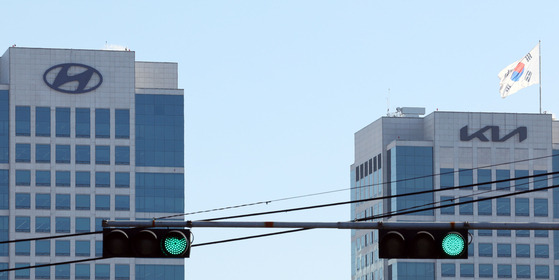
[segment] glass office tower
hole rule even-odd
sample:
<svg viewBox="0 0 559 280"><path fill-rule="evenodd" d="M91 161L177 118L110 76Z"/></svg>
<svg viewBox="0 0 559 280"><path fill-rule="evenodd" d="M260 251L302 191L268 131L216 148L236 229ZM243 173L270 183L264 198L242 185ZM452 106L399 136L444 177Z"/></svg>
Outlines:
<svg viewBox="0 0 559 280"><path fill-rule="evenodd" d="M399 198L375 200L351 205L351 219L371 217L395 211L411 210L468 201L523 190L527 190L559 184L558 179L548 176L494 183L492 181L546 173L559 170L559 122L553 120L551 115L540 114L451 112L436 111L426 116L402 114L381 118L355 133L355 161L351 168L352 200L371 198L457 186L474 185L473 187ZM470 230L469 259L451 260L428 260L378 259L378 231L353 230L351 236L351 280L410 279L559 279L559 232L543 230ZM559 218L559 191L552 189L495 199L374 220L394 221L519 222L552 222Z"/></svg>
<svg viewBox="0 0 559 280"><path fill-rule="evenodd" d="M178 64L171 63L135 61L135 53L130 51L18 48L13 47L8 49L0 59L0 241L96 231L101 230L102 219L121 220L142 220L184 212L184 91L178 88ZM135 259L117 258L96 261L54 266L0 273L1 279L184 279L184 259ZM0 269L61 262L98 257L102 255L102 234L21 242L0 245Z"/></svg>

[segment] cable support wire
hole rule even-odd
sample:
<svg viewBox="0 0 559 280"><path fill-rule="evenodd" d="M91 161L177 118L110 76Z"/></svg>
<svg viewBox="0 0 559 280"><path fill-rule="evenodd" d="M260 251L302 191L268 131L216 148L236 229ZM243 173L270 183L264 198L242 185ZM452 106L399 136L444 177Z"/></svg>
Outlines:
<svg viewBox="0 0 559 280"><path fill-rule="evenodd" d="M374 184L369 184L353 187L334 190L302 195L288 197L277 199L237 205L217 208L197 211L153 218L154 220L165 219L184 216L227 210L252 206L263 204L267 205L273 202L276 202L288 200L308 197L321 195L344 191L350 191L369 187L380 186L390 183L396 183L434 177L444 175L457 173L466 171L482 169L504 165L522 162L537 160L558 156L558 154L551 155L527 159L525 159L496 164L466 169L456 170L452 171L421 176L393 181ZM486 182L485 184L490 184L490 182Z"/></svg>
<svg viewBox="0 0 559 280"><path fill-rule="evenodd" d="M357 203L374 200L385 199L389 199L397 197L421 194L431 192L445 191L476 186L530 178L559 174L559 171L547 173L493 181L454 187L391 196L380 197L360 200L311 206L307 207L296 208L265 212L242 215L243 217L272 214L284 212L298 211L324 207L334 206L351 203ZM550 189L559 187L559 185L546 186L548 187L537 188L530 190L526 190L499 195L448 204L413 210L412 209L441 203L441 201L408 208L397 211L393 211L379 215L352 220L355 221L365 221L415 213L419 212L472 203L499 198ZM204 243L198 244L193 244L192 247L211 245L252 239L309 230L311 228L297 229L272 233L242 237ZM51 266L81 262L94 261L104 259L104 257L94 258L49 264L45 264L32 266L15 268L11 268L0 270L2 272ZM101 231L92 232L34 238L4 241L0 241L1 244L17 242L59 238L103 233ZM485 192L467 195L470 196L477 195L495 191L502 191L499 189L495 190L489 190ZM228 219L228 217L205 220L203 221L213 221L217 220ZM548 180L546 178L539 180L535 180L531 183ZM530 182L522 184L524 185Z"/></svg>

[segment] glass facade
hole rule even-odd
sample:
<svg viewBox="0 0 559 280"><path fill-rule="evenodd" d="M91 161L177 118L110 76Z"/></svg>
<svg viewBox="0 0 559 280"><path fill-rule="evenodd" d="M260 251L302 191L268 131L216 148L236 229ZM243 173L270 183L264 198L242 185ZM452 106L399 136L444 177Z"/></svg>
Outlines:
<svg viewBox="0 0 559 280"><path fill-rule="evenodd" d="M10 138L9 131L9 115L10 109L9 94L7 90L0 90L0 163L9 163L9 142Z"/></svg>
<svg viewBox="0 0 559 280"><path fill-rule="evenodd" d="M433 180L432 176L433 172L432 147L419 147L397 146L391 150L391 162L390 171L392 175L391 194L396 195L422 191L433 190ZM433 193L427 193L418 195L401 197L396 199L392 199L392 207L397 211L406 211L419 209L433 203ZM410 215L433 215L433 210L425 210L427 211L416 212Z"/></svg>
<svg viewBox="0 0 559 280"><path fill-rule="evenodd" d="M184 174L148 173L137 173L136 175L136 212L169 212L184 213Z"/></svg>
<svg viewBox="0 0 559 280"><path fill-rule="evenodd" d="M138 94L136 98L136 166L183 167L184 167L184 111L184 99L182 95L160 95Z"/></svg>

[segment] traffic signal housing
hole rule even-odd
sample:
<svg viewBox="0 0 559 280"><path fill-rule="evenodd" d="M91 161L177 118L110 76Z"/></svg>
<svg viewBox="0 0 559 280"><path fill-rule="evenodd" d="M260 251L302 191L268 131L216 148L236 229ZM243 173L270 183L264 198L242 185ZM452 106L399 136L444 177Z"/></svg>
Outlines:
<svg viewBox="0 0 559 280"><path fill-rule="evenodd" d="M144 228L103 228L103 257L117 257L140 258L189 258L191 243L190 236L190 230L186 229L166 229Z"/></svg>
<svg viewBox="0 0 559 280"><path fill-rule="evenodd" d="M468 229L452 230L421 230L379 229L379 258L386 258L421 259L468 259Z"/></svg>

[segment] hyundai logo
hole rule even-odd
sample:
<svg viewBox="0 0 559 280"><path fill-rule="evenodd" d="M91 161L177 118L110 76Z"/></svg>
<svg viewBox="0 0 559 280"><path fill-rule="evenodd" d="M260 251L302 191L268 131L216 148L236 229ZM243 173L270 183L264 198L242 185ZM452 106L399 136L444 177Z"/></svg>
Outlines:
<svg viewBox="0 0 559 280"><path fill-rule="evenodd" d="M65 93L76 94L84 93L92 91L98 88L102 84L103 80L101 73L94 68L83 64L70 63L56 65L46 70L43 76L43 80L48 86L54 90Z"/></svg>

